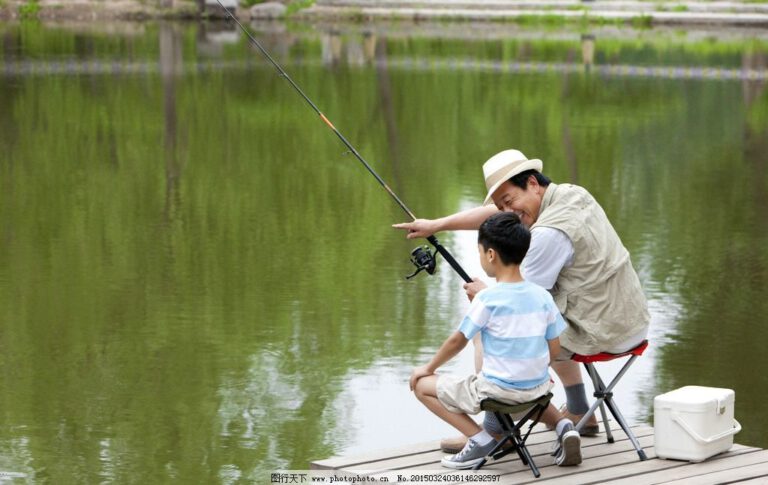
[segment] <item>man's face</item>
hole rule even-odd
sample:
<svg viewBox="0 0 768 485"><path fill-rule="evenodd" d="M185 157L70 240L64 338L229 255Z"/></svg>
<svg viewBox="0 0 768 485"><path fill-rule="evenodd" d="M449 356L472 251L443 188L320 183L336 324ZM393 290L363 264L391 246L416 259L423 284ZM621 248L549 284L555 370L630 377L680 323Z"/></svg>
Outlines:
<svg viewBox="0 0 768 485"><path fill-rule="evenodd" d="M527 182L527 188L524 190L506 180L492 195L492 199L499 210L506 212L513 212L517 214L525 225L529 227L533 225L538 217L544 192L547 188L540 186L532 175Z"/></svg>

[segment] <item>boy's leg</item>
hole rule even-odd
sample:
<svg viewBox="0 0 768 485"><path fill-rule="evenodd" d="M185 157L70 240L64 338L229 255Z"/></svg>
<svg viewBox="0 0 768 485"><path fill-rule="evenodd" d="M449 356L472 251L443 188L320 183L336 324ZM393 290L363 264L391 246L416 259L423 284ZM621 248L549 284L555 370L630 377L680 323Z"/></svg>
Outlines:
<svg viewBox="0 0 768 485"><path fill-rule="evenodd" d="M466 414L460 413L454 413L450 411L438 400L436 387L438 376L433 375L423 377L417 381L416 386L414 390L417 398L431 411L466 436L471 437L482 431L482 428L475 423L475 421Z"/></svg>
<svg viewBox="0 0 768 485"><path fill-rule="evenodd" d="M580 435L574 428L574 423L569 419L563 418L561 413L550 403L542 415L540 420L556 431L558 438L558 445L560 449L556 457L556 464L562 466L578 465L582 462Z"/></svg>
<svg viewBox="0 0 768 485"><path fill-rule="evenodd" d="M438 376L431 375L423 377L417 381L414 391L418 399L426 405L428 409L461 432L464 436L468 437L467 443L458 453L444 457L441 461L442 466L455 469L468 469L483 463L490 452L494 450L497 445L493 437L476 424L473 419L463 412L452 412L437 397ZM463 409L467 399L474 399L472 376L468 376L467 380L451 382L444 385L457 384L450 389L456 394L448 393L444 399L448 398L449 405L457 410ZM441 392L443 392L443 385L441 381ZM455 404L450 399L457 399Z"/></svg>
<svg viewBox="0 0 768 485"><path fill-rule="evenodd" d="M458 436L442 439L440 443L441 450L447 453L457 453L463 449L467 442L467 436ZM482 368L483 350L481 335L479 332L471 339L474 346L474 361L475 373L479 374ZM493 413L485 413L485 420L482 427L488 431L497 441L503 431L497 420L493 417Z"/></svg>

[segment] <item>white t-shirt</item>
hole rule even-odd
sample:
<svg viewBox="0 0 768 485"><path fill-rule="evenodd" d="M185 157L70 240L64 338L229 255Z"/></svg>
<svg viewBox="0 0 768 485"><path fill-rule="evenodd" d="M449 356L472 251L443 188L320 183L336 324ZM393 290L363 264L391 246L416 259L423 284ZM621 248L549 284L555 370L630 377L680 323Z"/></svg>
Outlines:
<svg viewBox="0 0 768 485"><path fill-rule="evenodd" d="M521 271L524 278L548 290L552 289L563 267L568 267L573 263L574 249L571 241L562 230L549 227L535 227L531 232L531 241L529 249L521 265Z"/></svg>
<svg viewBox="0 0 768 485"><path fill-rule="evenodd" d="M547 227L536 227L531 232L531 244L521 266L521 271L525 280L532 282L548 290L552 289L562 268L567 267L573 264L574 252L573 244L566 234L558 229ZM605 349L606 352L617 353L623 352L636 346L647 337L648 328L646 327L639 333L628 337L625 341L609 349Z"/></svg>

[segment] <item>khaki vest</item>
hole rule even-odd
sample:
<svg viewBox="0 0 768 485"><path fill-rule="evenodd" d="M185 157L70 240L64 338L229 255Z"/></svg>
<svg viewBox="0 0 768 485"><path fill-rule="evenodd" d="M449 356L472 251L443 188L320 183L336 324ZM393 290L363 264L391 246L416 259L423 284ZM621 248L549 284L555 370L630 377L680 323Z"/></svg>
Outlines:
<svg viewBox="0 0 768 485"><path fill-rule="evenodd" d="M543 198L538 219L532 227L551 227L563 231L570 239L574 248L573 264L561 271L551 293L559 309L568 322L568 326L560 337L562 345L573 352L584 354L594 354L616 346L647 328L650 318L645 297L637 275L632 266L629 255L601 207L584 188L569 184L552 184L548 186Z"/></svg>

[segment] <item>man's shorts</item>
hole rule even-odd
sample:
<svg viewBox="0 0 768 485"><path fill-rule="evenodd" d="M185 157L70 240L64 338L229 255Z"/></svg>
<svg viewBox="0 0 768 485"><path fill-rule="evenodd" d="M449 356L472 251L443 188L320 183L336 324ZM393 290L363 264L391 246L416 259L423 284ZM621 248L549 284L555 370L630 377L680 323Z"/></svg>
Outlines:
<svg viewBox="0 0 768 485"><path fill-rule="evenodd" d="M622 353L632 349L640 344L647 337L648 329L647 327L640 332L628 338L624 341L611 348L602 351L602 352L613 353ZM554 361L560 362L563 361L569 361L575 353L562 345L560 352Z"/></svg>
<svg viewBox="0 0 768 485"><path fill-rule="evenodd" d="M510 404L518 404L532 401L546 394L552 388L553 384L551 380L531 389L522 390L514 389L507 389L497 385L480 375L472 375L465 377L446 375L439 375L436 386L438 400L450 411L456 413L476 414L480 412L480 403L485 399L490 398Z"/></svg>

